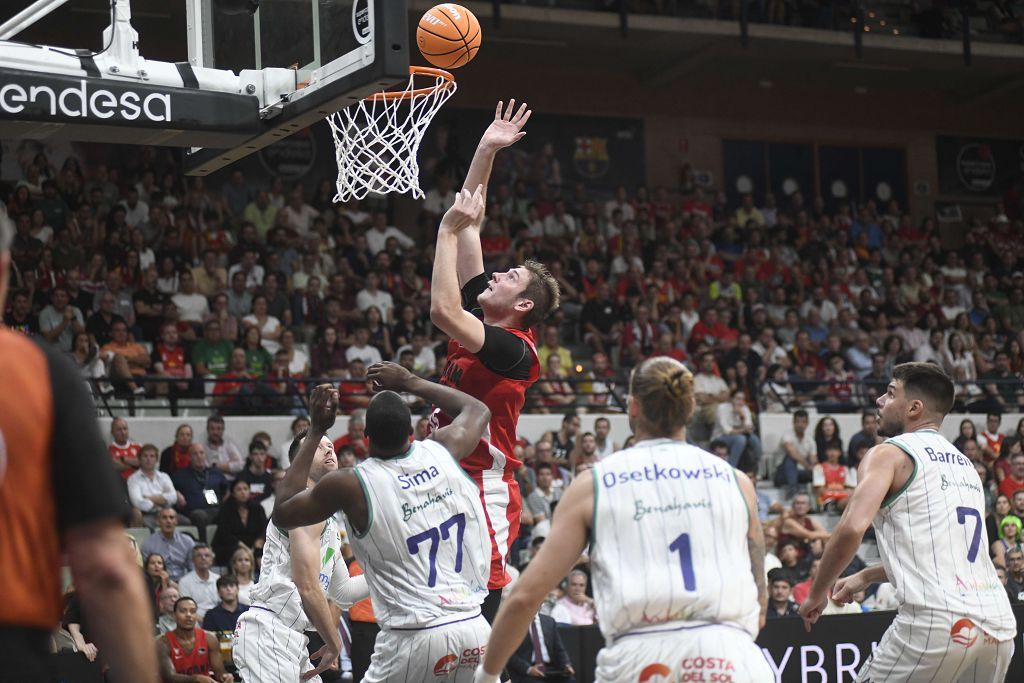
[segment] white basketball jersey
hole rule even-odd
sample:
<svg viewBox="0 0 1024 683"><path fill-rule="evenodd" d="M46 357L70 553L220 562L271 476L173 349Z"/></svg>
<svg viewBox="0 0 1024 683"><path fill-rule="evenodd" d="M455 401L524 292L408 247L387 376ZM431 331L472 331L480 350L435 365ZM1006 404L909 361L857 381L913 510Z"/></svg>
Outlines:
<svg viewBox="0 0 1024 683"><path fill-rule="evenodd" d="M479 613L481 603L486 596L490 557L490 541L478 488L444 446L433 440L413 442L406 455L387 459L369 458L357 464L355 470L362 484L368 502L369 526L362 535L348 524L351 545L364 570L378 623L385 629L396 628L413 629L444 624Z"/></svg>
<svg viewBox="0 0 1024 683"><path fill-rule="evenodd" d="M759 608L748 548L749 512L733 468L728 463L692 445L669 439L650 439L602 460L593 468L595 507L591 555L594 594L601 630L609 643L627 632L657 631L680 626L678 622L717 623L734 626L756 636Z"/></svg>
<svg viewBox="0 0 1024 683"><path fill-rule="evenodd" d="M288 627L297 631L305 631L313 628L303 609L298 591L292 577L290 550L290 538L270 521L267 529L260 578L252 588L250 594L252 605L274 612ZM333 517L327 519L320 537L320 563L319 582L326 593L339 563L345 566L341 554L341 540L337 523Z"/></svg>
<svg viewBox="0 0 1024 683"><path fill-rule="evenodd" d="M883 503L873 522L882 562L888 577L895 588L901 611L940 610L958 617L968 617L990 635L1000 640L1011 639L1016 635L1016 625L1005 590L998 578L989 554L985 524L985 500L981 481L972 462L944 437L934 430L919 430L888 439L886 443L896 445L914 460L914 471L905 486Z"/></svg>

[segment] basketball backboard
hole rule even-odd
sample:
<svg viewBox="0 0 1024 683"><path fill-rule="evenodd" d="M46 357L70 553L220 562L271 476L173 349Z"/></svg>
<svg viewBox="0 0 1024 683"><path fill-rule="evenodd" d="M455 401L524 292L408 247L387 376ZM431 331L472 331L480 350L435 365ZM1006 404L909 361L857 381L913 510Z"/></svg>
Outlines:
<svg viewBox="0 0 1024 683"><path fill-rule="evenodd" d="M176 0L186 5L188 28L179 63L147 60L139 52L140 37L131 24L131 6L144 6L150 0L112 0L110 27L103 33L102 50L96 53L72 44L56 48L16 41L18 32L38 21L67 0L38 0L18 14L0 13L0 139L59 139L188 147L186 171L203 176L291 134L359 100L409 79L407 4L406 0L262 0L254 13L244 12L245 0Z"/></svg>
<svg viewBox="0 0 1024 683"><path fill-rule="evenodd" d="M226 69L239 73L245 70L295 69L297 87L276 100L266 102L260 112L262 124L260 134L242 144L223 149L193 149L186 156L187 173L204 176L254 151L322 119L343 107L408 79L408 58L407 2L390 0L263 0L255 13L227 14L218 10L215 0L189 0L189 61L193 66Z"/></svg>

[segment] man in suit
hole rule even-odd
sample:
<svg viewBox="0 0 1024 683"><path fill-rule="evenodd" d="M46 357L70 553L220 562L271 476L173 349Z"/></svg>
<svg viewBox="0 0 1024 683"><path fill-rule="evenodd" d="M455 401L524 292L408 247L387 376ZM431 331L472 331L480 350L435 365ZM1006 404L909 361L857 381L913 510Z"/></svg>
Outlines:
<svg viewBox="0 0 1024 683"><path fill-rule="evenodd" d="M558 633L556 623L549 615L537 614L531 624L528 634L520 646L508 661L507 668L511 678L511 683L532 683L538 680L549 681L556 681L560 683L575 683L575 672L567 652Z"/></svg>

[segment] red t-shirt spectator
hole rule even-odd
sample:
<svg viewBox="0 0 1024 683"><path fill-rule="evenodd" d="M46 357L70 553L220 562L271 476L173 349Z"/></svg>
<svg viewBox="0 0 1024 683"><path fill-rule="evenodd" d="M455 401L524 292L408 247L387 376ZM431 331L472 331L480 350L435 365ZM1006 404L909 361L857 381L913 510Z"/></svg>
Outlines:
<svg viewBox="0 0 1024 683"><path fill-rule="evenodd" d="M798 605L802 605L806 601L813 583L813 579L809 578L808 579L795 585L792 591L792 598Z"/></svg>
<svg viewBox="0 0 1024 683"><path fill-rule="evenodd" d="M710 218L712 214L712 207L710 203L691 198L683 201L682 206L683 213L701 215L707 218Z"/></svg>
<svg viewBox="0 0 1024 683"><path fill-rule="evenodd" d="M485 259L496 258L511 251L511 241L507 236L501 235L483 236L480 240L482 252Z"/></svg>
<svg viewBox="0 0 1024 683"><path fill-rule="evenodd" d="M346 433L333 442L335 452L338 453L342 447L346 446L351 447L355 456L359 460L364 460L368 455L368 450L369 444L368 439L365 435L362 439L353 440L350 434Z"/></svg>
<svg viewBox="0 0 1024 683"><path fill-rule="evenodd" d="M704 342L714 345L715 341L727 340L734 338L738 338L738 332L732 330L720 321L716 321L713 325L707 325L703 319L695 324L691 332L689 343L691 350L700 344Z"/></svg>
<svg viewBox="0 0 1024 683"><path fill-rule="evenodd" d="M365 379L340 380L338 387L339 395L339 406L344 409L352 410L367 407L371 391Z"/></svg>
<svg viewBox="0 0 1024 683"><path fill-rule="evenodd" d="M154 347L151 357L153 363L162 363L166 374L171 377L182 378L186 377L186 366L190 364L190 355L186 349L181 345L177 345L173 348L168 348L163 342L159 342Z"/></svg>
<svg viewBox="0 0 1024 683"><path fill-rule="evenodd" d="M1006 476L1000 484L999 487L999 493L1006 496L1012 500L1015 492L1019 490L1024 490L1024 480L1017 480L1011 476Z"/></svg>
<svg viewBox="0 0 1024 683"><path fill-rule="evenodd" d="M129 441L126 446L119 446L114 443L108 444L108 451L113 460L123 463L126 458L137 459L141 448L140 444ZM122 478L126 480L134 473L135 469L129 468L120 472Z"/></svg>

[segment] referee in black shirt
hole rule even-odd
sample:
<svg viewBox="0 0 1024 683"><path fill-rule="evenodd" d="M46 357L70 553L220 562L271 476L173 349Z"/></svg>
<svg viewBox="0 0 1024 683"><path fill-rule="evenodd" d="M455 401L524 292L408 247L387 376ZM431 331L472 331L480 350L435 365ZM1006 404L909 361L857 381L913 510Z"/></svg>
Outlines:
<svg viewBox="0 0 1024 683"><path fill-rule="evenodd" d="M158 681L152 614L143 581L121 521L128 514L122 491L97 426L94 408L77 367L57 348L0 326L0 592L0 683L46 683L55 677L48 651L49 635L59 625L61 616L60 569L62 554L66 554L79 600L90 625L100 659L109 666L108 681L150 683ZM0 221L0 311L4 310L11 269L11 233L6 223Z"/></svg>

